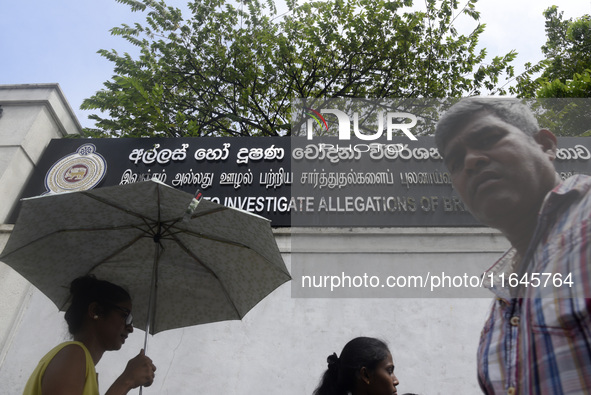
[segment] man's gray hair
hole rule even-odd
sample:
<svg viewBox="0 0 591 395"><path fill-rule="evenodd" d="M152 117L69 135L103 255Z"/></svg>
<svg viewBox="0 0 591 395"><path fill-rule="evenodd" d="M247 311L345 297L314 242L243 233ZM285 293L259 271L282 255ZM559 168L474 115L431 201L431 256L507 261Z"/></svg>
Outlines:
<svg viewBox="0 0 591 395"><path fill-rule="evenodd" d="M470 97L462 99L451 107L439 120L436 126L435 135L435 139L436 145L440 153L443 154L443 150L451 138L465 125L477 116L485 114L493 114L505 122L516 127L529 136L534 136L539 130L539 126L537 121L530 109L519 99L503 97Z"/></svg>

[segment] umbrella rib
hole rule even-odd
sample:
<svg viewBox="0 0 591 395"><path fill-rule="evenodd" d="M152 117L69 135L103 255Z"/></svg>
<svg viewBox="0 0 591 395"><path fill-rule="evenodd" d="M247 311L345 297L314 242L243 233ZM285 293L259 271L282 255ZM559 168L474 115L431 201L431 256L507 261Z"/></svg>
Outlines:
<svg viewBox="0 0 591 395"><path fill-rule="evenodd" d="M90 228L86 229L82 228L66 229L60 229L44 235L34 240L28 241L26 244L6 253L3 252L0 256L2 258L7 257L25 248L42 240L53 236L59 234L63 233L76 232L86 232L118 230L131 229L137 229L151 236L149 232L136 225L123 225L119 226L97 228ZM146 225L150 225L146 223Z"/></svg>
<svg viewBox="0 0 591 395"><path fill-rule="evenodd" d="M199 233L189 230L180 230L177 232L170 232L170 235L173 236L178 233L182 233L200 238L218 242L232 245L245 248L252 249L248 246L242 243L219 237L207 235Z"/></svg>
<svg viewBox="0 0 591 395"><path fill-rule="evenodd" d="M254 252L265 260L269 263L274 265L274 263L269 259L256 250L245 244L237 242L231 240L218 237L210 236L198 233L188 230L180 230L177 232L169 232L169 235L178 243L182 245L182 243L174 236L178 233L185 234L208 240L209 240L247 249ZM282 268L283 273L289 275L288 271L283 271Z"/></svg>
<svg viewBox="0 0 591 395"><path fill-rule="evenodd" d="M134 239L132 240L128 243L112 253L112 254L108 256L102 260L98 262L93 266L92 266L88 272L89 273L90 273L100 265L121 253L123 251L129 248L135 243L139 240L145 236L139 235Z"/></svg>
<svg viewBox="0 0 591 395"><path fill-rule="evenodd" d="M148 222L146 218L143 217L141 218L148 229L144 229L137 227L138 229L143 231L153 237L157 235L162 225L160 222L154 223L152 223Z"/></svg>
<svg viewBox="0 0 591 395"><path fill-rule="evenodd" d="M223 290L224 294L236 313L238 317L241 317L240 313L238 309L232 299L231 299L227 290L223 283L216 273L208 266L203 262L194 254L173 234L171 234L172 239L177 243L182 250L204 268L213 276L217 279L219 283Z"/></svg>
<svg viewBox="0 0 591 395"><path fill-rule="evenodd" d="M202 217L213 214L223 211L228 210L228 207L222 206L224 207L219 207L212 209L208 211L198 212L193 214L189 217L189 221L199 217ZM180 217L176 219L168 226L167 230L173 227L184 219L184 217Z"/></svg>
<svg viewBox="0 0 591 395"><path fill-rule="evenodd" d="M145 221L146 216L130 210L131 209L125 208L123 207L99 196L93 195L89 193L93 190L89 190L91 191L80 191L83 195L87 197L98 201L104 204L126 213L132 216L143 219Z"/></svg>
<svg viewBox="0 0 591 395"><path fill-rule="evenodd" d="M90 274L95 269L106 261L117 255L121 252L130 247L141 238L144 236L139 236L135 238L135 239L125 246L116 251L112 254L96 264L86 272L86 274ZM62 305L58 306L59 310L63 310L66 305L71 302L71 294L68 298Z"/></svg>
<svg viewBox="0 0 591 395"><path fill-rule="evenodd" d="M195 218L201 217L217 213L223 211L228 210L228 207L222 206L223 207L219 207L209 210L210 211L197 212L193 214L190 218L191 220Z"/></svg>
<svg viewBox="0 0 591 395"><path fill-rule="evenodd" d="M175 227L173 226L179 221L178 219L171 223L160 223L160 237L164 239L167 234L172 234L174 233L170 231L170 229ZM183 231L180 231L176 233L179 233Z"/></svg>
<svg viewBox="0 0 591 395"><path fill-rule="evenodd" d="M239 247L248 249L260 255L262 255L258 251L245 244L220 237L208 235L203 234L188 230L183 230L174 233L170 232L171 236L174 236L175 233L181 233L189 235L208 240L222 243Z"/></svg>

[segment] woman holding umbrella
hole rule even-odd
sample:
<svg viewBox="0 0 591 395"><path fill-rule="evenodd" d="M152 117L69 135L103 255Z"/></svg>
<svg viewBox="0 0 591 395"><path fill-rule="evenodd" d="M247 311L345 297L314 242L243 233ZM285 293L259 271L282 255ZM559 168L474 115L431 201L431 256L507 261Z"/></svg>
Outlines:
<svg viewBox="0 0 591 395"><path fill-rule="evenodd" d="M84 276L74 280L70 285L71 303L65 315L69 331L73 336L74 341L62 343L43 357L27 383L23 395L71 394L82 395L98 395L98 383L95 367L105 351L119 350L132 330L131 299L129 293L122 288L107 281L99 280L92 276ZM147 386L152 384L156 368L142 349L139 354L129 361L124 371L110 387L105 395L127 394L128 391L141 385Z"/></svg>
<svg viewBox="0 0 591 395"><path fill-rule="evenodd" d="M380 340L369 337L358 337L348 342L343 349L339 357L334 353L327 358L328 368L324 374L320 383L313 395L389 395L396 394L396 387L400 383L394 373L394 366L391 354L386 344Z"/></svg>

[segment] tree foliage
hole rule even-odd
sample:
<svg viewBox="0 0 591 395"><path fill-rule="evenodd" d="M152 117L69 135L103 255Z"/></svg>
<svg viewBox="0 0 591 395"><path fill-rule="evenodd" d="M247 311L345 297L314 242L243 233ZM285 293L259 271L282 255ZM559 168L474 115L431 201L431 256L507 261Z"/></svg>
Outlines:
<svg viewBox="0 0 591 395"><path fill-rule="evenodd" d="M541 48L545 58L534 66L526 64L527 72L517 78L518 84L511 91L521 97L528 98L538 98L531 104L541 126L550 129L556 134L562 136L579 136L588 135L590 128L588 119L591 115L591 103L586 98L591 97L591 32L591 18L588 14L578 18L563 20L563 13L558 11L558 6L552 6L544 11L547 42Z"/></svg>
<svg viewBox="0 0 591 395"><path fill-rule="evenodd" d="M106 116L90 115L96 122L96 129L85 132L97 136L269 136L290 134L290 102L295 98L365 98L456 97L495 91L501 75L513 75L512 61L516 55L515 51L495 58L485 65L486 50L477 50L478 39L485 26L481 24L467 34L462 34L453 26L457 18L469 18L477 21L476 0L467 0L463 6L456 0L426 0L424 11L411 10L413 0L339 0L313 1L297 7L297 0L287 0L289 12L278 17L273 0L244 0L236 2L221 0L198 0L187 3L192 15L184 20L181 11L157 0L117 0L135 11L146 12L146 23L114 28L112 34L121 36L141 50L138 58L112 50L99 50L101 55L114 63L114 76L104 84L105 88L83 102L82 109L100 110Z"/></svg>
<svg viewBox="0 0 591 395"><path fill-rule="evenodd" d="M513 91L521 97L560 98L591 97L591 18L588 14L578 18L563 20L563 13L558 11L558 6L552 6L544 11L547 41L541 48L545 58L534 66L528 64L526 73L517 78L518 82ZM541 75L537 77L534 76L541 71Z"/></svg>

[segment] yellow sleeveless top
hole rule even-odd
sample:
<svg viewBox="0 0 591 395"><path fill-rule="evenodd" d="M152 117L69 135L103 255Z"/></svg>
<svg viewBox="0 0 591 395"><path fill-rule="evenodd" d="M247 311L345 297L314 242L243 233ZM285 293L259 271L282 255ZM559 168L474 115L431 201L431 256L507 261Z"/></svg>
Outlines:
<svg viewBox="0 0 591 395"><path fill-rule="evenodd" d="M40 361L38 365L28 380L24 390L23 395L42 395L41 389L41 385L44 374L47 367L56 354L65 347L72 344L77 344L84 350L86 357L86 374L85 383L82 395L99 395L97 377L93 360L88 350L83 343L74 341L69 342L65 342L59 345L46 354Z"/></svg>

